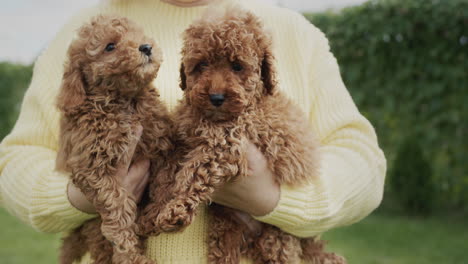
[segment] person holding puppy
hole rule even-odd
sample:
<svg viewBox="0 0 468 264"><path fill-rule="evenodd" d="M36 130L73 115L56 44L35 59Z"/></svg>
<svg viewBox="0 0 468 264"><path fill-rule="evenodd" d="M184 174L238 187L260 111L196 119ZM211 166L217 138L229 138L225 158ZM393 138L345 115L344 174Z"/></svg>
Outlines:
<svg viewBox="0 0 468 264"><path fill-rule="evenodd" d="M359 112L342 82L336 60L330 50L325 35L299 14L291 11L253 1L239 0L227 0L240 4L260 17L273 38L280 89L303 109L320 142L321 170L314 183L298 187L277 184L261 152L251 143L246 149L250 174L241 181L226 184L215 196L215 202L239 210L239 217L248 223L251 217L299 237L311 237L336 227L355 223L366 216L379 205L382 198L386 164L385 158L379 147L373 127ZM25 96L19 120L10 135L5 138L0 147L0 204L26 223L43 232L67 232L96 216L94 209L81 192L68 181L69 177L54 170L58 141L59 114L55 106L55 101L61 81L67 48L78 27L98 13L110 13L128 17L142 26L147 34L156 40L165 57L155 83L163 99L171 110L182 96L182 91L178 88L181 44L181 34L193 20L201 15L208 4L215 0L110 0L78 14L65 26L36 62L32 82ZM180 233L164 234L148 239L146 254L160 263L207 263L206 237L209 227L206 207L202 206L193 223ZM148 160L133 164L124 164L119 174L128 191L139 198L147 182ZM81 263L88 263L86 257ZM248 259L241 263L250 263Z"/></svg>

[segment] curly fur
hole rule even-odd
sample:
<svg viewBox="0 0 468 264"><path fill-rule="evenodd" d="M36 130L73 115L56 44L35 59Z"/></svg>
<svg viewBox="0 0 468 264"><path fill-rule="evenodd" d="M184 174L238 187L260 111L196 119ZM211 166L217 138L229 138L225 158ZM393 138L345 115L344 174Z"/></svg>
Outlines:
<svg viewBox="0 0 468 264"><path fill-rule="evenodd" d="M179 230L191 223L199 204L211 201L214 190L226 182L247 176L247 162L244 145L248 141L254 143L267 159L268 166L280 184L299 185L310 183L318 173L318 143L301 110L277 89L276 73L271 39L264 29L258 17L236 7L228 7L224 13L213 12L192 24L184 33L184 45L182 50L181 85L185 96L176 110L175 119L175 135L181 147L169 165L155 179L161 183L151 186L150 191L159 195L164 193L161 201L149 205L144 209L139 222L142 232L148 234ZM297 263L302 259L310 263L345 263L344 259L323 253L323 245L314 238L301 239L286 233L273 226L262 223L261 234L252 234L246 225L236 219L231 209L220 206L211 206L212 220L208 239L210 263L239 263L241 255L249 256L257 263ZM209 101L212 94L222 94L226 98L220 107Z"/></svg>
<svg viewBox="0 0 468 264"><path fill-rule="evenodd" d="M95 263L154 263L142 255L142 249L137 235L135 222L137 210L135 199L124 189L114 177L119 165L147 158L151 161L150 170L154 171L162 165L164 156L173 147L170 138L171 124L166 108L159 99L159 94L150 82L155 78L162 60L161 52L152 39L145 36L141 28L126 18L114 16L97 16L79 29L78 37L70 45L62 83L57 102L58 107L61 112L59 148L56 165L58 170L69 172L73 182L94 205L101 218L89 221L71 233L64 241L60 259L60 263L71 263L89 250ZM143 130L134 154L130 157L129 144L136 141L136 131L142 125ZM151 54L145 54L138 49L142 44L149 44L152 48ZM114 43L115 49L107 51L108 43Z"/></svg>

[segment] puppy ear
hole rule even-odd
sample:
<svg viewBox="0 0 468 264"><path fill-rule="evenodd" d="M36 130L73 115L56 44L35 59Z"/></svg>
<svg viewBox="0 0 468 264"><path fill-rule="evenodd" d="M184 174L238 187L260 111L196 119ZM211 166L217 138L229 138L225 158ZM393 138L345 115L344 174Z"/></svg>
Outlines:
<svg viewBox="0 0 468 264"><path fill-rule="evenodd" d="M61 86L57 101L57 105L59 109L65 112L83 103L85 99L86 95L84 82L82 74L80 69L78 63L67 63L65 67L65 71L63 77Z"/></svg>
<svg viewBox="0 0 468 264"><path fill-rule="evenodd" d="M267 50L264 55L262 62L261 69L261 76L264 86L266 93L270 95L273 94L276 89L277 84L276 73L276 69L274 63L274 57L270 50Z"/></svg>
<svg viewBox="0 0 468 264"><path fill-rule="evenodd" d="M181 63L180 70L180 88L183 90L187 89L186 88L186 82L185 67L183 63Z"/></svg>

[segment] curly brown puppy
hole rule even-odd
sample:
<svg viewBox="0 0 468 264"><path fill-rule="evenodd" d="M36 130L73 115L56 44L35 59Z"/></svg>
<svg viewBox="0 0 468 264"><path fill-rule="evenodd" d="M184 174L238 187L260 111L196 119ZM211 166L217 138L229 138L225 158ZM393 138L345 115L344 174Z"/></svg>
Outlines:
<svg viewBox="0 0 468 264"><path fill-rule="evenodd" d="M95 16L90 22L83 25L79 30L78 36L71 44L68 51L68 58L57 103L61 113L59 148L57 159L57 169L71 173L72 181L94 205L101 218L89 221L65 238L60 259L61 263L71 263L88 251L96 263L154 263L142 255L142 250L137 236L135 223L137 206L135 200L119 183L114 176L119 165L142 159L151 159L151 170L155 171L161 165L163 158L172 147L170 139L171 124L166 108L158 98L159 94L151 83L156 76L162 60L161 52L152 39L145 36L141 28L126 18L114 16ZM129 147L138 137L138 132L142 133L134 152Z"/></svg>
<svg viewBox="0 0 468 264"><path fill-rule="evenodd" d="M161 185L165 190L164 204L150 205L144 210L140 221L144 232L155 234L166 231L174 231L190 224L199 205L211 201L214 190L224 183L247 175L247 163L244 145L250 140L266 157L270 169L280 184L299 185L312 181L318 173L318 143L301 110L278 90L270 37L265 31L258 17L237 7L228 7L224 13L212 13L193 24L184 32L184 44L182 52L181 87L184 91L184 97L176 111L174 118L176 137L183 149L179 151L174 166L168 166L160 179L166 179ZM261 235L252 234L246 225L236 220L232 210L221 206L212 206L212 219L209 236L209 263L239 263L241 255L250 256L257 263L298 263L302 260L308 263L346 263L341 257L323 251L323 243L313 238L301 239L286 233L274 226L263 224ZM170 173L175 173L171 184Z"/></svg>

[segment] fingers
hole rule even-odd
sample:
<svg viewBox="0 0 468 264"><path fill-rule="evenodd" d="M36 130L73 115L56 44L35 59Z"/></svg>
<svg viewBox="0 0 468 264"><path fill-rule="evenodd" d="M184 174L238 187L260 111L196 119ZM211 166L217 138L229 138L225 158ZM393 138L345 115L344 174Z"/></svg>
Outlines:
<svg viewBox="0 0 468 264"><path fill-rule="evenodd" d="M244 212L238 210L234 210L233 216L239 221L248 227L248 230L252 233L257 235L261 233L262 226L261 223L256 220L250 215Z"/></svg>
<svg viewBox="0 0 468 264"><path fill-rule="evenodd" d="M74 207L83 212L90 214L96 213L95 207L94 206L86 197L81 191L81 190L74 185L71 180L70 180L67 187L67 193L69 201Z"/></svg>
<svg viewBox="0 0 468 264"><path fill-rule="evenodd" d="M141 182L144 178L150 167L150 161L148 160L142 160L135 162L130 168L126 177L125 182L127 182L135 186Z"/></svg>
<svg viewBox="0 0 468 264"><path fill-rule="evenodd" d="M129 144L128 155L127 164L125 164L127 171L131 164L131 161L136 149L136 147L141 137L143 131L143 127L140 125L138 125L135 130L135 132L134 130L135 136L131 138L131 140Z"/></svg>
<svg viewBox="0 0 468 264"><path fill-rule="evenodd" d="M257 147L257 146L249 141L246 146L247 159L249 163L255 163L259 161L264 161L265 159L264 155L262 153Z"/></svg>
<svg viewBox="0 0 468 264"><path fill-rule="evenodd" d="M149 170L145 175L141 182L137 185L135 191L134 195L137 203L140 201L143 195L145 189L148 183L149 179L149 174L150 176Z"/></svg>
<svg viewBox="0 0 468 264"><path fill-rule="evenodd" d="M248 171L250 176L254 175L255 176L259 170L264 170L267 166L267 162L265 157L261 151L257 148L257 146L249 141L248 141L246 145L246 156L248 164Z"/></svg>
<svg viewBox="0 0 468 264"><path fill-rule="evenodd" d="M123 180L123 183L126 189L131 193L132 193L136 200L139 201L148 182L149 176L150 160L141 160L134 163L130 168L127 175Z"/></svg>
<svg viewBox="0 0 468 264"><path fill-rule="evenodd" d="M123 160L125 161L118 165L117 172L117 176L118 174L120 178L126 175L128 171L131 164L132 158L135 152L136 148L137 145L141 137L143 131L143 127L141 125L137 125L137 126L134 131L135 135L130 138L129 146L127 154L127 158Z"/></svg>

